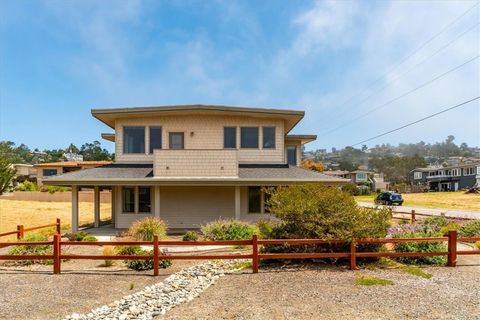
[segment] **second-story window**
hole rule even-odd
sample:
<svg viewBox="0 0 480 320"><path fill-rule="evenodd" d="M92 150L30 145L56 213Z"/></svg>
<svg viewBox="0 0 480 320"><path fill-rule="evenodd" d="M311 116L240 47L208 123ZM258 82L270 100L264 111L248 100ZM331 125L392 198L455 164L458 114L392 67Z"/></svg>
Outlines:
<svg viewBox="0 0 480 320"><path fill-rule="evenodd" d="M150 144L149 153L152 154L154 149L161 149L162 147L162 128L160 127L151 127L149 128L149 132Z"/></svg>
<svg viewBox="0 0 480 320"><path fill-rule="evenodd" d="M170 149L184 149L184 133L182 132L170 132L169 135L169 145Z"/></svg>
<svg viewBox="0 0 480 320"><path fill-rule="evenodd" d="M274 149L275 147L275 127L263 127L263 148L266 149Z"/></svg>
<svg viewBox="0 0 480 320"><path fill-rule="evenodd" d="M231 148L235 149L236 147L236 127L224 127L224 148Z"/></svg>
<svg viewBox="0 0 480 320"><path fill-rule="evenodd" d="M137 126L133 127L124 127L123 138L123 152L127 154L130 153L145 153L145 127L141 127Z"/></svg>
<svg viewBox="0 0 480 320"><path fill-rule="evenodd" d="M259 128L257 127L242 127L241 130L241 148L258 148L259 144Z"/></svg>

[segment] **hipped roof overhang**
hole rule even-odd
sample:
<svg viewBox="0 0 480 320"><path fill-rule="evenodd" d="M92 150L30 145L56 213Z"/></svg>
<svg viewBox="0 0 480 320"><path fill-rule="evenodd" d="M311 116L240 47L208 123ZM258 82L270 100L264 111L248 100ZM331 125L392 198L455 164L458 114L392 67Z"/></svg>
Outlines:
<svg viewBox="0 0 480 320"><path fill-rule="evenodd" d="M262 108L240 107L213 105L203 105L198 104L194 105L158 106L136 107L94 109L90 110L93 116L104 123L111 128L115 128L115 120L125 118L137 118L176 115L174 116L191 114L200 115L229 115L270 118L277 118L285 120L285 132L288 133L304 116L304 111L284 109Z"/></svg>

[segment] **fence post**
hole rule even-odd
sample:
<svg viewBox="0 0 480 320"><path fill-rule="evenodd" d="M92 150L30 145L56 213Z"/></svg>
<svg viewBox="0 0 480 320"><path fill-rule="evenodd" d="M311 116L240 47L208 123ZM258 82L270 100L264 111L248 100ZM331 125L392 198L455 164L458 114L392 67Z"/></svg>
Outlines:
<svg viewBox="0 0 480 320"><path fill-rule="evenodd" d="M452 230L448 232L448 266L453 267L455 267L457 262L457 232L456 230Z"/></svg>
<svg viewBox="0 0 480 320"><path fill-rule="evenodd" d="M61 234L61 222L59 218L57 218L56 221L56 232L59 234Z"/></svg>
<svg viewBox="0 0 480 320"><path fill-rule="evenodd" d="M411 222L412 224L416 222L416 214L415 210L411 210Z"/></svg>
<svg viewBox="0 0 480 320"><path fill-rule="evenodd" d="M353 238L350 245L350 270L355 270L356 268L356 244Z"/></svg>
<svg viewBox="0 0 480 320"><path fill-rule="evenodd" d="M258 242L257 236L255 233L252 237L252 269L253 273L258 273L259 266L258 249L258 245L257 240Z"/></svg>
<svg viewBox="0 0 480 320"><path fill-rule="evenodd" d="M24 226L22 225L17 225L17 240L20 240L24 238Z"/></svg>
<svg viewBox="0 0 480 320"><path fill-rule="evenodd" d="M56 233L55 233L53 237L53 256L54 274L60 274L61 270L61 261L60 257L61 253L61 247L60 242L61 238L60 234Z"/></svg>
<svg viewBox="0 0 480 320"><path fill-rule="evenodd" d="M154 235L153 244L153 260L154 276L158 276L159 274L159 240L158 235Z"/></svg>

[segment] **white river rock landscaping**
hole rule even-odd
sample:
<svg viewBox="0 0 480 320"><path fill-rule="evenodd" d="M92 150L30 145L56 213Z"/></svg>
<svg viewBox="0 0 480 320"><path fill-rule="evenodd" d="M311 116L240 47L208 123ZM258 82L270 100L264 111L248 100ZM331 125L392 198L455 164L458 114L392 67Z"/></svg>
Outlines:
<svg viewBox="0 0 480 320"><path fill-rule="evenodd" d="M239 270L234 267L240 260L229 260L227 261L214 261L187 268L169 276L163 281L157 284L146 287L141 291L124 297L110 304L91 310L89 313L83 314L74 313L63 318L64 320L89 319L117 319L121 320L134 319L147 320L162 315L175 306L182 303L191 301L210 286L227 273L231 273Z"/></svg>

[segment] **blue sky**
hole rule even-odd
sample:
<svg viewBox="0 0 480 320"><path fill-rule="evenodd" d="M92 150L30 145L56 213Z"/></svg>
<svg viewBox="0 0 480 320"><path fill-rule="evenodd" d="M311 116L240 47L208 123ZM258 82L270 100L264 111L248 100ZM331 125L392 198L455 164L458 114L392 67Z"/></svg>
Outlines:
<svg viewBox="0 0 480 320"><path fill-rule="evenodd" d="M318 142L307 145L307 149L344 147L480 95L479 58L398 100L390 101L477 56L480 51L479 36L480 4L446 28L449 24L474 5L476 1L317 1L16 1L2 0L0 4L0 139L26 144L33 148L57 148L101 139L99 134L110 130L90 115L90 108L194 103L305 109L307 115L294 133L318 134ZM452 133L458 142L480 146L480 105L478 101L406 129L367 143L369 144L427 141L440 141ZM112 150L111 142L101 141L104 146ZM437 33L435 38L416 51Z"/></svg>

